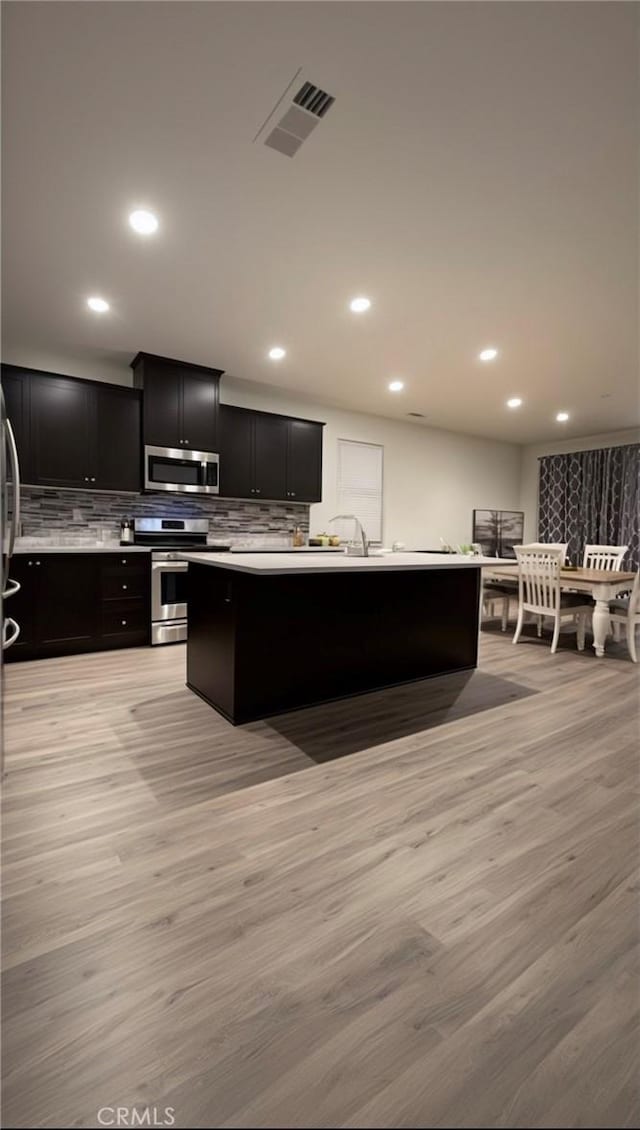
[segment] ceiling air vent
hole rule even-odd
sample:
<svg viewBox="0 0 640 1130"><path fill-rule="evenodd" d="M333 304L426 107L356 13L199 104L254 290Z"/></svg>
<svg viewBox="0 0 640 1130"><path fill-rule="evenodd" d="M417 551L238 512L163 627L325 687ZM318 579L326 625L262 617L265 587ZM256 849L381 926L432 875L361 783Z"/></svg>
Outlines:
<svg viewBox="0 0 640 1130"><path fill-rule="evenodd" d="M302 107L319 118L323 118L335 100L334 97L321 90L309 82L305 82L296 95L293 100L295 104Z"/></svg>
<svg viewBox="0 0 640 1130"><path fill-rule="evenodd" d="M425 418L425 414L418 412L408 412L407 415L411 417L418 418Z"/></svg>
<svg viewBox="0 0 640 1130"><path fill-rule="evenodd" d="M260 136L268 125L273 126L263 144L289 157L293 157L303 143L324 117L335 101L334 97L306 80L292 98L289 92L300 72L298 71L255 139ZM274 115L284 107L287 107L281 117L274 122Z"/></svg>

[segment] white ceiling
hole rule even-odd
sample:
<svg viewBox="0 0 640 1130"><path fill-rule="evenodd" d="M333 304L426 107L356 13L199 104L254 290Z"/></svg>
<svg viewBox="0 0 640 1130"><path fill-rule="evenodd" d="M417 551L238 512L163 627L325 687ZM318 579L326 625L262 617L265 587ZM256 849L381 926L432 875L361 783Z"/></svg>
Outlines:
<svg viewBox="0 0 640 1130"><path fill-rule="evenodd" d="M6 351L28 348L85 360L87 376L98 360L126 361L140 349L221 367L234 376L273 383L332 403L391 416L423 411L430 425L523 442L559 436L555 413L564 408L572 415L562 434L585 435L638 422L638 71L635 3L4 3L4 331ZM305 77L336 96L336 103L293 160L251 140L298 67ZM160 215L161 231L146 242L129 231L125 217L133 206L150 205ZM85 298L95 292L111 300L112 312L102 318L86 311ZM347 303L357 293L372 297L371 313L356 318ZM490 344L500 348L500 360L483 366L476 353ZM272 344L286 345L288 358L276 366L265 357ZM407 382L403 395L388 394L387 380L400 376ZM516 413L503 406L515 394L526 402Z"/></svg>

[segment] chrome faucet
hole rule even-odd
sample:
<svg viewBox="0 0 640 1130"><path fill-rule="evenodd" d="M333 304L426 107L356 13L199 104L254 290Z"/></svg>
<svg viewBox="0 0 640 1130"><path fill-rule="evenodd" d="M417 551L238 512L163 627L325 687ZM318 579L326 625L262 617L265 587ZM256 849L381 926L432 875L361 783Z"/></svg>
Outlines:
<svg viewBox="0 0 640 1130"><path fill-rule="evenodd" d="M356 524L356 529L361 539L362 545L362 551L361 555L365 557L369 557L369 546L364 528L357 516L351 514L333 516L329 521L331 522L339 520L353 520ZM349 551L347 548L347 554Z"/></svg>

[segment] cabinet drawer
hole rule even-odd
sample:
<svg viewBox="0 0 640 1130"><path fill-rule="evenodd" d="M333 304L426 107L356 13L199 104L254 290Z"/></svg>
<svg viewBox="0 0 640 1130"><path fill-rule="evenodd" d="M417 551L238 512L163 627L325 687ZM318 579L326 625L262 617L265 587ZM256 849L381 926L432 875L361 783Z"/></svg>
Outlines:
<svg viewBox="0 0 640 1130"><path fill-rule="evenodd" d="M149 587L149 576L146 568L141 571L138 567L115 566L103 568L101 579L101 592L104 600L121 600L142 599L147 595Z"/></svg>
<svg viewBox="0 0 640 1130"><path fill-rule="evenodd" d="M148 634L149 628L149 611L144 602L139 601L129 607L120 603L115 607L104 606L102 612L101 633L103 637L120 637L133 635L140 638L144 642Z"/></svg>
<svg viewBox="0 0 640 1130"><path fill-rule="evenodd" d="M144 554L127 554L127 550L123 550L120 554L110 553L103 559L102 566L102 571L115 571L122 569L129 571L135 570L144 575L149 570L149 556Z"/></svg>

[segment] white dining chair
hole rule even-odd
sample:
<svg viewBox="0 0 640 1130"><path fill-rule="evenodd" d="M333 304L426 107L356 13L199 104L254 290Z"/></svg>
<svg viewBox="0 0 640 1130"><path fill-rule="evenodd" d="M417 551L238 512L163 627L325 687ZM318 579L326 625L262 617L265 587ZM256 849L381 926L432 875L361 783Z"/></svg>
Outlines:
<svg viewBox="0 0 640 1130"><path fill-rule="evenodd" d="M560 572L563 561L563 547L541 548L535 545L516 546L515 551L518 562L518 617L513 640L514 645L519 641L526 611L532 613L543 622L544 618L550 618L554 620L551 654L556 652L562 621L571 621L576 631L578 651L584 650L586 622L592 606L585 603L585 597L576 593L562 592L560 586Z"/></svg>
<svg viewBox="0 0 640 1130"><path fill-rule="evenodd" d="M585 545L583 560L583 568L596 569L610 571L621 571L622 562L629 546L593 545ZM619 642L621 626L619 620L612 620L612 628L614 639Z"/></svg>
<svg viewBox="0 0 640 1130"><path fill-rule="evenodd" d="M626 625L626 637L629 654L633 662L637 664L637 655L635 635L636 628L640 623L640 573L636 573L630 597L626 599L617 599L609 603L610 615L614 628L622 625Z"/></svg>
<svg viewBox="0 0 640 1130"><path fill-rule="evenodd" d="M565 565L568 548L568 543L551 543L536 542L527 544L527 548L543 551L550 549L560 550L562 554L561 560L561 564ZM537 633L538 637L542 637L543 619L541 615L536 618L537 628Z"/></svg>
<svg viewBox="0 0 640 1130"><path fill-rule="evenodd" d="M524 548L544 551L552 549L560 550L562 554L561 561L561 565L565 564L568 547L568 543L551 543L535 542L533 543L528 543Z"/></svg>
<svg viewBox="0 0 640 1130"><path fill-rule="evenodd" d="M621 571L622 563L628 548L627 545L589 545L585 545L583 560L583 568L613 571Z"/></svg>

